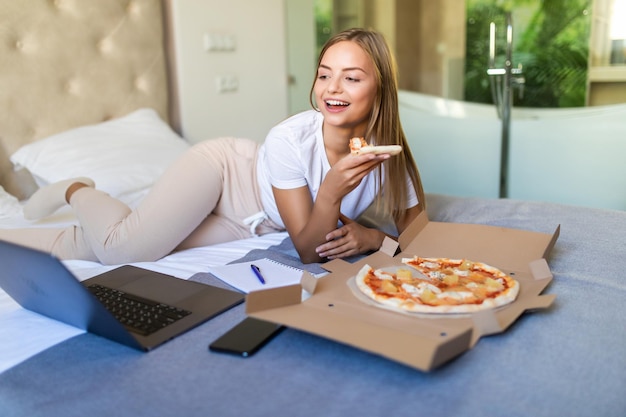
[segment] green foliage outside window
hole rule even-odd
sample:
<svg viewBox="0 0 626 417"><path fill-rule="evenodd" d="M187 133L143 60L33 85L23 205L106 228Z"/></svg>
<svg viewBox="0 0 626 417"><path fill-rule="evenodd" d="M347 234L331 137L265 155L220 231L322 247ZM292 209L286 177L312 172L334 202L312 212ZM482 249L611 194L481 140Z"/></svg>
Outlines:
<svg viewBox="0 0 626 417"><path fill-rule="evenodd" d="M333 13L332 2L328 0L316 0L314 4L315 10L314 12L315 16L316 38L316 59L320 52L323 46L332 34L332 15Z"/></svg>
<svg viewBox="0 0 626 417"><path fill-rule="evenodd" d="M488 77L486 73L489 56L489 26L492 21L496 23L497 30L496 43L496 68L503 68L506 46L505 23L507 10L512 12L514 33L512 62L514 67L521 63L525 80L523 96L516 89L513 94L515 106L532 107L579 107L585 104L591 18L590 14L591 0L467 0L467 34L465 80L465 100L482 103L493 103Z"/></svg>

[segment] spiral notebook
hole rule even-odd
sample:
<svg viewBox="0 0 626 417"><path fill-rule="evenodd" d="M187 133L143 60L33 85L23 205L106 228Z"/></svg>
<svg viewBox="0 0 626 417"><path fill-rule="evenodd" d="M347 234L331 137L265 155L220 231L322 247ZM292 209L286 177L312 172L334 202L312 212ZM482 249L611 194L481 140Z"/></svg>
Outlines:
<svg viewBox="0 0 626 417"><path fill-rule="evenodd" d="M300 282L303 273L302 269L284 264L268 258L257 259L257 260L218 266L210 267L208 271L216 277L224 282L241 291L247 293L254 291L301 283ZM253 265L257 267L265 283L262 282L252 269Z"/></svg>

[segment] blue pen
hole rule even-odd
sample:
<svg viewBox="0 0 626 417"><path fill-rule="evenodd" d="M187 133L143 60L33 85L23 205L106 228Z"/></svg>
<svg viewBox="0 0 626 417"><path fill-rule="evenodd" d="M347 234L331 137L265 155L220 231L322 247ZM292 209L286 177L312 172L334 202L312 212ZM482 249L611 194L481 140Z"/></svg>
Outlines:
<svg viewBox="0 0 626 417"><path fill-rule="evenodd" d="M262 275L259 267L253 264L251 264L251 268L254 273L262 284L265 284L266 282L263 276Z"/></svg>

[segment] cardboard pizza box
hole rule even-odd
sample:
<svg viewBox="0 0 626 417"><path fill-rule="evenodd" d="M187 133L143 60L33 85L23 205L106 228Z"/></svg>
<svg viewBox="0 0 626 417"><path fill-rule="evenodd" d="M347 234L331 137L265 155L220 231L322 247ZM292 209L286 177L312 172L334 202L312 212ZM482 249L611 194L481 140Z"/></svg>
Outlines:
<svg viewBox="0 0 626 417"><path fill-rule="evenodd" d="M246 300L246 311L248 315L304 331L367 351L424 371L430 371L472 348L482 336L504 332L524 311L548 308L552 303L556 295L541 295L553 277L545 259L559 236L559 227L551 234L485 225L431 222L424 211L400 236L397 242L387 238L380 250L352 264L341 260L333 260L323 266L331 273L320 278L304 273L300 284L248 293ZM520 292L514 302L498 309L462 315L458 317L406 314L388 310L363 301L355 296L349 285L363 265L368 264L374 268L402 266L401 258L414 256L429 257L463 258L483 262L498 268L511 275L520 282Z"/></svg>

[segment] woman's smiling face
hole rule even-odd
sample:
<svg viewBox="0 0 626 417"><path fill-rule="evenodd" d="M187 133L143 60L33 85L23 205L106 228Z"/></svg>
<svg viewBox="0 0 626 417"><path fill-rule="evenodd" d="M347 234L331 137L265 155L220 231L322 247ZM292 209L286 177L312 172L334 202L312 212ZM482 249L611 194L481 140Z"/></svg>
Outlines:
<svg viewBox="0 0 626 417"><path fill-rule="evenodd" d="M324 123L327 128L331 126L343 130L349 130L354 136L363 136L365 132L376 96L377 90L377 81L375 69L372 60L357 43L349 41L341 41L327 49L323 56L318 69L316 81L314 87L314 94L317 105L324 116Z"/></svg>

